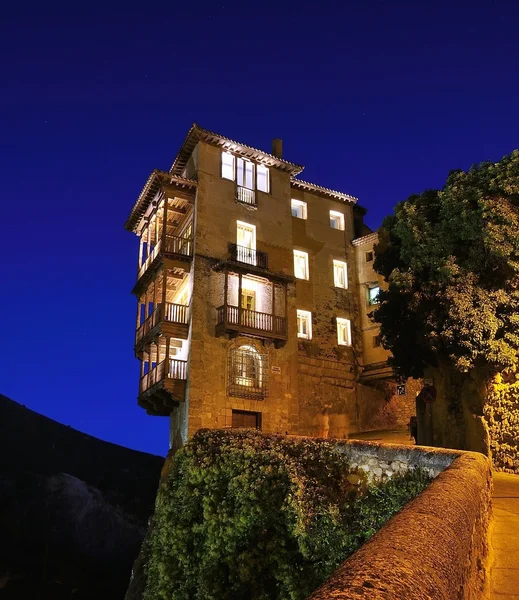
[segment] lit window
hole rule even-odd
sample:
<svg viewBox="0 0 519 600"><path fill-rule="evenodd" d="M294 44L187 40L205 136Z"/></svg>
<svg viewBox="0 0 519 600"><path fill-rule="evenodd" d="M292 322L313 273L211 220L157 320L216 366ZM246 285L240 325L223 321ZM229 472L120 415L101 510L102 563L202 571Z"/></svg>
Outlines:
<svg viewBox="0 0 519 600"><path fill-rule="evenodd" d="M301 200L291 199L291 206L292 216L301 219L307 219L307 204Z"/></svg>
<svg viewBox="0 0 519 600"><path fill-rule="evenodd" d="M259 164L257 166L257 189L264 192L268 193L270 190L269 169L263 165Z"/></svg>
<svg viewBox="0 0 519 600"><path fill-rule="evenodd" d="M296 278L308 280L309 278L308 258L308 254L305 252L294 250L294 273Z"/></svg>
<svg viewBox="0 0 519 600"><path fill-rule="evenodd" d="M348 287L347 282L347 265L344 261L333 260L334 276L334 283L335 287L343 288L345 289Z"/></svg>
<svg viewBox="0 0 519 600"><path fill-rule="evenodd" d="M257 189L264 192L270 192L270 175L268 167L260 164L256 165L252 162L246 159L240 157L236 157L229 152L224 151L222 154L222 177L236 182L239 187L251 190Z"/></svg>
<svg viewBox="0 0 519 600"><path fill-rule="evenodd" d="M335 211L330 211L330 226L335 229L342 230L346 229L345 228L344 221L344 216L342 213Z"/></svg>
<svg viewBox="0 0 519 600"><path fill-rule="evenodd" d="M312 321L311 312L297 309L297 332L298 338L312 340Z"/></svg>
<svg viewBox="0 0 519 600"><path fill-rule="evenodd" d="M350 320L343 318L337 318L337 329L338 345L344 345L351 346L351 325Z"/></svg>
<svg viewBox="0 0 519 600"><path fill-rule="evenodd" d="M368 287L368 303L370 306L375 305L379 303L379 298L378 298L380 290L379 286Z"/></svg>
<svg viewBox="0 0 519 600"><path fill-rule="evenodd" d="M256 263L256 226L241 221L237 221L237 238L236 259L237 261L255 265Z"/></svg>
<svg viewBox="0 0 519 600"><path fill-rule="evenodd" d="M229 382L228 395L242 397L265 397L267 392L267 384L268 360L267 356L262 356L254 346L245 345L232 349L229 356L230 361L229 368Z"/></svg>
<svg viewBox="0 0 519 600"><path fill-rule="evenodd" d="M236 170L237 174L237 181L236 179L238 185L249 189L254 189L254 164L247 160L240 158L236 158L237 168Z"/></svg>
<svg viewBox="0 0 519 600"><path fill-rule="evenodd" d="M222 152L222 178L230 179L234 181L235 178L234 173L234 167L235 159L233 155L227 152Z"/></svg>

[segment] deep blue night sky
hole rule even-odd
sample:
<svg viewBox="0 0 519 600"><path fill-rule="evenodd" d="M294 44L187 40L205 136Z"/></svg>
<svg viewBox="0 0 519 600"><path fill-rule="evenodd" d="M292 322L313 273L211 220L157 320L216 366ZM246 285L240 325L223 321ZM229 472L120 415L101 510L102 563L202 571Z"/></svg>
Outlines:
<svg viewBox="0 0 519 600"><path fill-rule="evenodd" d="M0 24L0 157L2 223L0 392L47 416L101 438L137 449L163 454L167 449L167 419L149 417L137 405L138 363L132 353L136 304L130 293L136 274L137 238L124 230L124 222L151 169L168 169L192 122L269 152L272 137L283 137L285 159L305 165L304 179L356 195L369 210L368 223L375 228L398 201L415 192L441 185L450 170L488 159L496 160L519 146L519 3L515 0L429 1L243 2L217 2L142 4L139 11L128 4L83 5L24 4L3 13Z"/></svg>

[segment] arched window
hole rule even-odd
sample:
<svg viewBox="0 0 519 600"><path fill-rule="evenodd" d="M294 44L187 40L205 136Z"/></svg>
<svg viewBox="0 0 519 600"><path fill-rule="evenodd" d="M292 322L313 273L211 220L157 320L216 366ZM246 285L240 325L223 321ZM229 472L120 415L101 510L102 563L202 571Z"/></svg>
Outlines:
<svg viewBox="0 0 519 600"><path fill-rule="evenodd" d="M230 350L229 373L229 382L228 395L233 396L256 398L262 398L266 396L267 388L267 377L268 369L267 360L267 355L261 354L253 345L242 345Z"/></svg>

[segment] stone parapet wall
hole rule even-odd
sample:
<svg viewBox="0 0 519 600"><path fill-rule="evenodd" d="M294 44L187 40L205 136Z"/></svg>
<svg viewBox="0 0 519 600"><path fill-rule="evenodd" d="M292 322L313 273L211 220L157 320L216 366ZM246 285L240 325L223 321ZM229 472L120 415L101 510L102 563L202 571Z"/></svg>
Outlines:
<svg viewBox="0 0 519 600"><path fill-rule="evenodd" d="M406 473L409 469L421 468L434 478L452 464L455 459L463 455L462 451L451 450L417 446L410 446L353 440L347 443L337 443L337 450L347 455L353 468L359 468L365 472L369 481L388 479L395 475Z"/></svg>
<svg viewBox="0 0 519 600"><path fill-rule="evenodd" d="M439 474L429 487L396 515L362 547L339 567L326 583L312 594L308 600L335 600L359 598L405 600L475 600L483 597L485 564L488 549L487 534L491 511L491 498L492 482L490 460L480 454L419 447L408 448L390 445L353 442L344 445L342 450L351 456L352 460L374 477L381 476L380 470L388 477L406 468L401 465L421 467Z"/></svg>

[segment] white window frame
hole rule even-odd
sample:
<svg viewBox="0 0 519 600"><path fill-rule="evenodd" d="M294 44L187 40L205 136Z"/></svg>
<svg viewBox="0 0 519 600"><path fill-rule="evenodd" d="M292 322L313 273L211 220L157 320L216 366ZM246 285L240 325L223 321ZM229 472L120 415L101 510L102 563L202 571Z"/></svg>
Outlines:
<svg viewBox="0 0 519 600"><path fill-rule="evenodd" d="M303 201L295 199L291 199L291 211L293 217L305 220L307 219L307 203ZM301 216L294 214L294 210L301 212Z"/></svg>
<svg viewBox="0 0 519 600"><path fill-rule="evenodd" d="M348 283L347 262L334 259L333 262L333 266L334 286L338 288L347 289L348 287ZM341 285L339 273L342 271L345 284Z"/></svg>
<svg viewBox="0 0 519 600"><path fill-rule="evenodd" d="M345 225L344 214L338 211L330 210L329 214L330 216L330 227L334 229L344 231ZM337 227L332 223L337 223Z"/></svg>
<svg viewBox="0 0 519 600"><path fill-rule="evenodd" d="M312 340L312 312L308 311L297 309L297 337L302 339ZM303 330L303 323L306 323L306 334Z"/></svg>
<svg viewBox="0 0 519 600"><path fill-rule="evenodd" d="M375 306L379 304L380 302L381 301L372 299L372 295L371 294L372 290L378 290L377 295L377 297L380 292L380 286L378 285L369 285L367 291L368 299L368 306Z"/></svg>
<svg viewBox="0 0 519 600"><path fill-rule="evenodd" d="M238 259L241 262L256 265L257 258L256 251L256 226L252 224L237 220L236 223L236 240ZM239 230L249 230L251 233L251 243L249 247L242 244L239 240Z"/></svg>
<svg viewBox="0 0 519 600"><path fill-rule="evenodd" d="M347 346L351 346L351 320L344 318L338 317L336 318L337 326L337 335L338 345Z"/></svg>
<svg viewBox="0 0 519 600"><path fill-rule="evenodd" d="M296 278L304 280L309 280L309 266L308 253L303 251L297 250L293 250L294 260L294 274ZM305 264L304 269L306 276L300 276L296 273L298 272L297 264L298 266L297 259L303 259Z"/></svg>
<svg viewBox="0 0 519 600"><path fill-rule="evenodd" d="M221 158L221 177L228 180L235 181L239 186L252 191L257 190L270 194L270 169L265 165L261 164L257 164L247 158L236 156L230 152L226 151L222 151ZM252 175L251 186L246 185L247 181L247 176L246 174L248 165L250 167L249 171L252 170ZM264 174L264 185L258 186L258 172ZM241 163L241 181L238 180L238 163Z"/></svg>
<svg viewBox="0 0 519 600"><path fill-rule="evenodd" d="M232 153L223 151L221 161L221 176L226 179L234 181L235 179L235 175L236 161L235 157Z"/></svg>
<svg viewBox="0 0 519 600"><path fill-rule="evenodd" d="M261 164L257 164L256 169L256 186L257 190L266 193L270 193L270 172L269 168ZM265 176L266 190L259 186L259 182L260 180L258 176L261 172L265 172Z"/></svg>

